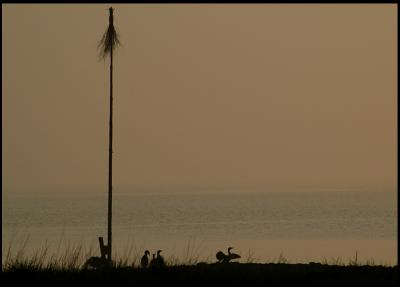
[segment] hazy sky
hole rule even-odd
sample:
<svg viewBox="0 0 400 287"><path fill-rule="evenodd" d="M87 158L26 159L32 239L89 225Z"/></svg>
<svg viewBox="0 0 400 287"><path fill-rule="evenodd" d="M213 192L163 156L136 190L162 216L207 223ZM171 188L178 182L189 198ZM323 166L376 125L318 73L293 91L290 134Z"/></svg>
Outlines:
<svg viewBox="0 0 400 287"><path fill-rule="evenodd" d="M251 187L276 188L307 186L326 188L366 187L376 189L397 187L397 8L395 4L372 5L281 5L271 4L249 5L143 5L126 5L113 5L115 24L123 45L117 52L114 70L114 190L137 190L148 187L165 189L233 187L245 190ZM108 25L108 5L2 5L2 60L2 140L3 191L40 190L107 190L109 84L108 61L98 61L97 44Z"/></svg>

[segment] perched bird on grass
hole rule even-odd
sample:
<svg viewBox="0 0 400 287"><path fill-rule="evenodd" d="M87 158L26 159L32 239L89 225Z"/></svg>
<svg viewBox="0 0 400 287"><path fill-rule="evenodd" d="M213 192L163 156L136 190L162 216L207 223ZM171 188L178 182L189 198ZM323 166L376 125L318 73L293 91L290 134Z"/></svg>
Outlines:
<svg viewBox="0 0 400 287"><path fill-rule="evenodd" d="M218 251L216 254L216 259L217 257L218 262L226 263L230 261L231 260L241 258L241 256L237 254L233 253L231 253L231 249L233 249L233 247L229 247L228 250L228 255L224 254L222 251Z"/></svg>
<svg viewBox="0 0 400 287"><path fill-rule="evenodd" d="M164 258L159 254L163 251L161 250L159 250L157 251L156 266L160 268L165 267L165 262Z"/></svg>
<svg viewBox="0 0 400 287"><path fill-rule="evenodd" d="M217 257L218 262L222 262L226 257L227 259L227 255L225 255L222 251L218 251L216 254L216 259Z"/></svg>
<svg viewBox="0 0 400 287"><path fill-rule="evenodd" d="M108 264L108 262L106 258L92 256L87 260L83 266L83 269L100 269L105 268Z"/></svg>
<svg viewBox="0 0 400 287"><path fill-rule="evenodd" d="M155 258L156 254L154 252L152 255L152 260L150 262L150 267L152 268L156 267L156 256Z"/></svg>
<svg viewBox="0 0 400 287"><path fill-rule="evenodd" d="M148 266L149 262L148 254L149 256L150 254L151 253L147 250L145 250L145 252L141 259L141 266L142 268L146 268Z"/></svg>
<svg viewBox="0 0 400 287"><path fill-rule="evenodd" d="M234 248L233 247L229 247L228 250L229 261L232 260L237 259L242 257L240 255L235 253L231 253L230 250Z"/></svg>

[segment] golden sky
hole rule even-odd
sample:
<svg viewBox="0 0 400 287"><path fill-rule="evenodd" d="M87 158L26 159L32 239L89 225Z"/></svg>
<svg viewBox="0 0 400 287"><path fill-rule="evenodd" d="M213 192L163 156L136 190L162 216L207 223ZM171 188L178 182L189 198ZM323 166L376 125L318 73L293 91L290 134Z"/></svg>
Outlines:
<svg viewBox="0 0 400 287"><path fill-rule="evenodd" d="M114 71L114 190L137 190L143 188L174 189L237 188L244 191L251 188L293 188L311 186L318 189L363 187L378 190L397 187L397 8L395 4L368 5L220 4L216 5L174 4L113 5L115 22L123 46L116 53ZM2 5L2 82L3 190L107 190L109 81L108 60L99 62L97 44L108 25L108 5L36 4Z"/></svg>

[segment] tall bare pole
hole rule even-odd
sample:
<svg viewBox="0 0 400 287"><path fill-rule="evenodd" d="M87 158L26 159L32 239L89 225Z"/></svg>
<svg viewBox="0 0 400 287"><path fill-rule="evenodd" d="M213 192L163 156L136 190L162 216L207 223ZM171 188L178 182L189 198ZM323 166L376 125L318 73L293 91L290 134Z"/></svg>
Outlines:
<svg viewBox="0 0 400 287"><path fill-rule="evenodd" d="M115 47L120 43L116 32L113 23L113 10L114 10L111 6L109 9L109 25L107 30L104 34L100 42L99 46L101 49L101 57L104 59L110 53L110 101L109 124L109 162L108 185L108 233L107 254L107 258L109 262L111 262L112 256L112 156L113 150L112 146L113 128L113 67L113 52Z"/></svg>
<svg viewBox="0 0 400 287"><path fill-rule="evenodd" d="M110 58L110 96L109 129L109 166L108 197L108 253L108 260L111 261L112 247L112 153L113 151L112 146L113 140L112 142L113 130L113 99L113 45L111 45ZM113 25L113 11L110 7L110 25Z"/></svg>

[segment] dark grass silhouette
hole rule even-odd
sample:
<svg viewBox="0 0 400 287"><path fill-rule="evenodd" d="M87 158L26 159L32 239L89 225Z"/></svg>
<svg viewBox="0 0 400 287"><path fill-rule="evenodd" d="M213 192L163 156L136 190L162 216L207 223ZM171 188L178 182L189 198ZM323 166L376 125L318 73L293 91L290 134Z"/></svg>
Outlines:
<svg viewBox="0 0 400 287"><path fill-rule="evenodd" d="M71 283L83 281L89 283L122 283L135 285L140 284L167 284L180 285L207 284L230 285L239 283L245 285L255 283L269 284L273 286L285 284L300 285L305 284L322 286L344 284L355 284L359 286L371 285L378 286L394 286L398 280L398 266L377 266L373 261L369 261L363 265L357 257L351 258L346 266L340 259L329 262L325 259L323 263L291 264L281 255L271 263L251 263L252 259L240 259L247 263L230 262L218 263L213 259L214 263L206 262L199 262L192 257L186 259L184 264L175 261L171 255L164 262L163 267L144 268L139 265L143 253L139 250L131 256L129 252L124 252L123 257L116 257L112 264L101 265L101 257L92 256L93 250L86 251L83 245L73 245L67 244L65 250L53 255L49 253L46 247L28 256L24 254L25 243L22 248L13 253L10 245L3 255L5 260L2 265L2 279L14 283L28 284L32 281L53 283L64 282ZM153 266L157 266L157 258L155 253ZM91 266L83 265L89 261Z"/></svg>
<svg viewBox="0 0 400 287"><path fill-rule="evenodd" d="M224 264L216 263L209 264L205 263L194 265L167 266L157 269L148 268L116 267L116 266L98 270L81 269L69 270L46 268L36 269L32 266L14 266L2 273L3 279L16 282L33 281L47 281L54 282L61 281L120 282L133 284L144 283L171 283L175 284L200 283L251 283L262 282L268 284L280 284L284 283L297 284L308 284L313 283L326 285L333 284L380 284L378 286L393 286L398 280L398 267L370 266L335 266L320 264L283 264L271 263L267 264L247 263L228 263Z"/></svg>

